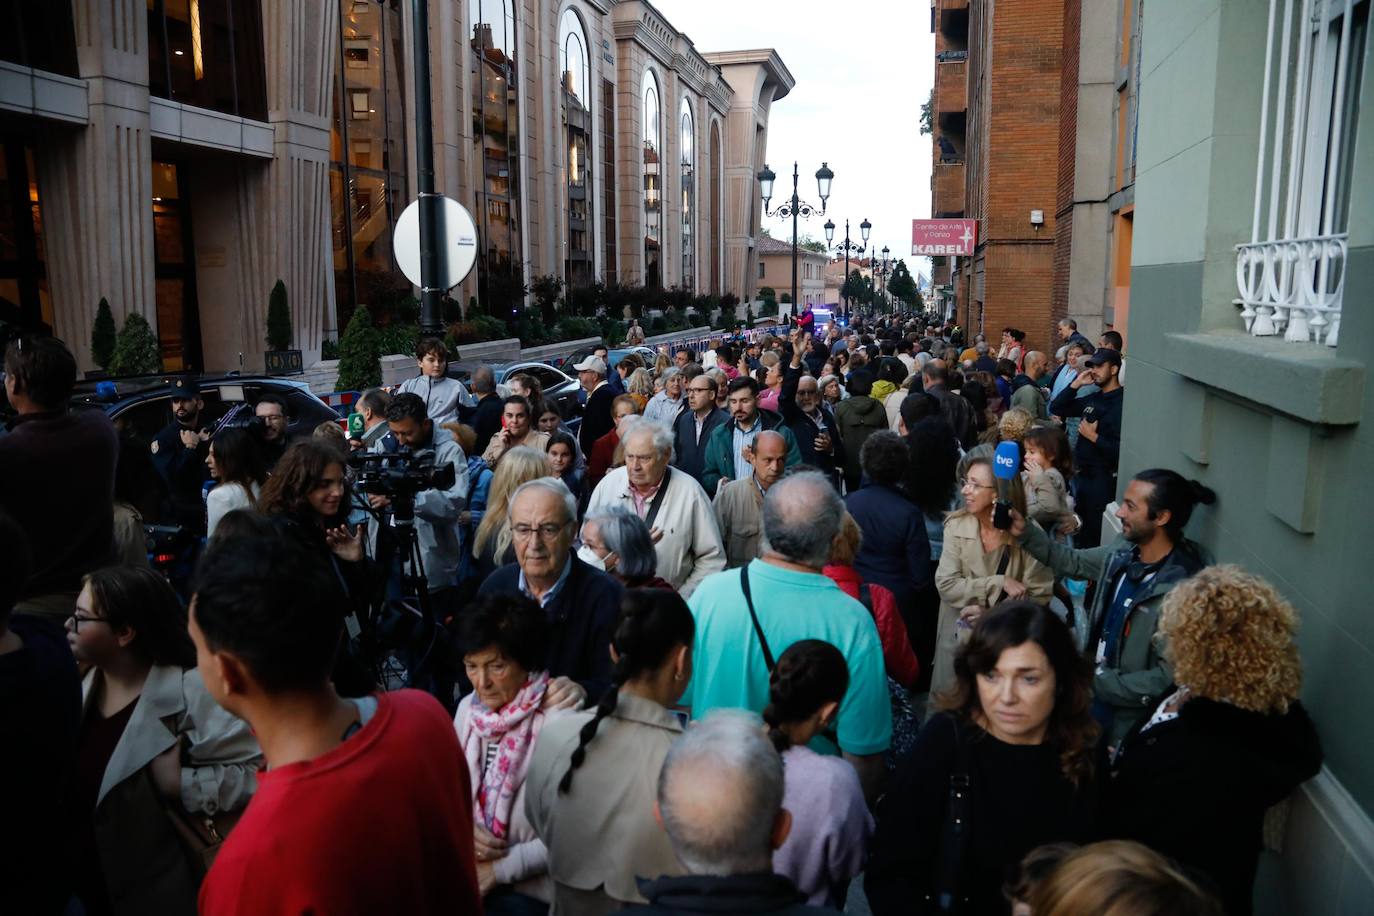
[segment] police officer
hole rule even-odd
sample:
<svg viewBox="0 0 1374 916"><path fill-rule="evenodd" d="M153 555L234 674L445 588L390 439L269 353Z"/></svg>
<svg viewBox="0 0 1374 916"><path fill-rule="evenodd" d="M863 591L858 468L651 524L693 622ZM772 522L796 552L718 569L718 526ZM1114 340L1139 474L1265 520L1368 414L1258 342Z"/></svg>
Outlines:
<svg viewBox="0 0 1374 916"><path fill-rule="evenodd" d="M1119 378L1122 363L1120 351L1101 347L1085 361L1086 370L1056 396L1050 407L1050 414L1062 417L1082 417L1074 452L1076 509L1083 525L1075 535L1075 545L1084 549L1100 545L1102 515L1108 503L1115 499L1121 435L1124 389ZM1079 399L1076 391L1089 384L1097 384L1099 391Z"/></svg>
<svg viewBox="0 0 1374 916"><path fill-rule="evenodd" d="M173 516L177 524L188 530L204 535L206 530L206 518L203 497L203 487L208 478L207 458L210 440L210 427L203 415L204 402L200 397L197 382L189 378L177 378L168 387L174 419L156 435L151 444L153 463L167 484L171 499Z"/></svg>

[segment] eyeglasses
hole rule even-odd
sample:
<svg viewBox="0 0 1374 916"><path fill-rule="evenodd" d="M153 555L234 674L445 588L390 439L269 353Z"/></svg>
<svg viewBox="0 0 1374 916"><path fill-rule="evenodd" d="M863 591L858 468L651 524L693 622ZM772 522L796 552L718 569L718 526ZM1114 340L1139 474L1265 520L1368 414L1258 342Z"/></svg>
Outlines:
<svg viewBox="0 0 1374 916"><path fill-rule="evenodd" d="M106 618L90 616L84 616L75 612L68 617L73 623L73 632L79 632L81 623L94 622L98 622L107 624L111 623Z"/></svg>
<svg viewBox="0 0 1374 916"><path fill-rule="evenodd" d="M547 523L538 526L522 525L512 525L511 530L513 538L523 541L528 541L533 535L538 534L540 541L551 541L558 537L567 527L570 523L555 524Z"/></svg>
<svg viewBox="0 0 1374 916"><path fill-rule="evenodd" d="M959 481L960 489L972 488L977 489L983 489L996 490L996 485L983 485L970 478L964 478Z"/></svg>

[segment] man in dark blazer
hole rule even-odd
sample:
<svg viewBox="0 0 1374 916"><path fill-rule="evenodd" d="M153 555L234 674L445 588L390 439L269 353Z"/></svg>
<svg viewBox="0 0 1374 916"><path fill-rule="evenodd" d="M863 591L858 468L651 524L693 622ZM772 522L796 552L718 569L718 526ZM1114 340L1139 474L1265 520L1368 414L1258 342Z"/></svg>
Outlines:
<svg viewBox="0 0 1374 916"><path fill-rule="evenodd" d="M716 405L718 386L717 380L702 372L687 380L684 386L684 400L687 404L677 415L673 424L674 440L674 467L687 473L700 483L705 464L705 453L712 431L729 420L728 415Z"/></svg>
<svg viewBox="0 0 1374 916"><path fill-rule="evenodd" d="M593 355L574 365L580 383L587 394L586 402L579 432L579 442L582 452L589 455L596 440L608 433L613 428L612 403L616 395L607 382L607 366L605 360Z"/></svg>

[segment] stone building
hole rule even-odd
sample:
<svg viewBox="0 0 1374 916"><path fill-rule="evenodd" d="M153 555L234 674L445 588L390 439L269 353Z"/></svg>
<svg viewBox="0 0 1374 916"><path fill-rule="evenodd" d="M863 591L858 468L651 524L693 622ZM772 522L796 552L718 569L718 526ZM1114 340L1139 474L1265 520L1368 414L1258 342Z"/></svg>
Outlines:
<svg viewBox="0 0 1374 916"><path fill-rule="evenodd" d="M268 291L281 278L291 303L296 345L310 362L358 304L373 304L408 293L392 252L392 228L416 193L411 0L115 0L6 4L0 25L0 175L0 263L0 321L30 329L49 328L74 346L83 367L90 368L88 340L98 302L106 297L116 317L140 311L157 330L166 369L261 369ZM683 287L702 293L753 294L760 203L753 175L763 164L770 106L789 92L794 81L774 50L703 54L645 0L429 0L435 188L469 208L479 229L479 265L453 295L463 303L552 273L575 289L597 282Z"/></svg>
<svg viewBox="0 0 1374 916"><path fill-rule="evenodd" d="M780 303L784 294L791 298L792 282L792 248L790 243L761 235L756 242L757 261L757 287L773 287ZM798 247L797 272L797 305L822 306L828 301L826 297L826 270L831 260L828 254ZM843 273L842 261L839 272Z"/></svg>

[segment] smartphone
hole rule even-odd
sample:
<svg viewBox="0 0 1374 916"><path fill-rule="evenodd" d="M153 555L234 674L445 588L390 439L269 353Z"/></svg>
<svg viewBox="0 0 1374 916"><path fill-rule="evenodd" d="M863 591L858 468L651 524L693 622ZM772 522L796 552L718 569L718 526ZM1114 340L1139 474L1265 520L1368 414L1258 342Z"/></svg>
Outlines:
<svg viewBox="0 0 1374 916"><path fill-rule="evenodd" d="M1008 501L1000 499L996 501L994 508L993 523L995 528L999 530L1009 530L1012 524L1011 513L1012 504Z"/></svg>
<svg viewBox="0 0 1374 916"><path fill-rule="evenodd" d="M503 412L501 418L501 427L503 430L507 428L507 421L506 417Z"/></svg>

